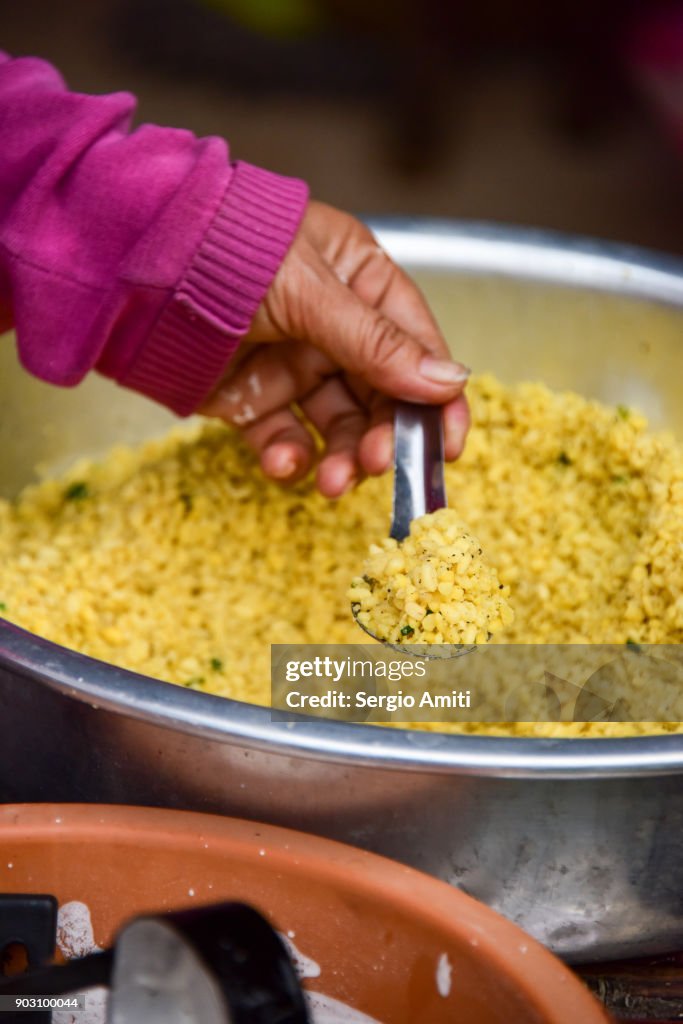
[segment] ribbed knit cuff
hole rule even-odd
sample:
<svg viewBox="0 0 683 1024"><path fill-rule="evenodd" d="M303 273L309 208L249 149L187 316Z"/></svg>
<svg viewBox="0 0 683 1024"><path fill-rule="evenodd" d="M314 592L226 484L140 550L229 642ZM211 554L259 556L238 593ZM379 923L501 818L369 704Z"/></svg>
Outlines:
<svg viewBox="0 0 683 1024"><path fill-rule="evenodd" d="M140 392L184 416L193 413L214 389L262 301L299 227L308 197L307 184L297 179L285 178L243 162L237 162L220 205L180 284L118 383Z"/></svg>

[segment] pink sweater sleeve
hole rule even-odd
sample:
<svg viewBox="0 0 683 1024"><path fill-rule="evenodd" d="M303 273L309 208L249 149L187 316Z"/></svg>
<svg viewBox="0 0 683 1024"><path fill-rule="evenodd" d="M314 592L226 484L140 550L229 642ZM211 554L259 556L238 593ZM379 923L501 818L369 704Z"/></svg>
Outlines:
<svg viewBox="0 0 683 1024"><path fill-rule="evenodd" d="M189 132L147 125L129 130L136 101L127 93L91 97L69 92L55 69L36 58L11 59L0 52L0 307L16 328L20 357L28 371L56 385L76 385L92 368L186 416L211 392L248 327L298 228L308 196L305 184L229 159L226 143L217 137L198 139Z"/></svg>

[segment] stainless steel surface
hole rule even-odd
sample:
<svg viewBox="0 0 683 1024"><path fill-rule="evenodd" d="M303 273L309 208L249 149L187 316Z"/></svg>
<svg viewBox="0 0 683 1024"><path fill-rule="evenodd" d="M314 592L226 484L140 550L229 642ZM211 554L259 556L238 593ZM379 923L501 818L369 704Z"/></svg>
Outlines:
<svg viewBox="0 0 683 1024"><path fill-rule="evenodd" d="M390 536L399 542L409 535L411 522L418 517L446 507L447 503L444 476L444 448L442 415L439 407L417 405L412 403L401 402L397 404L394 420L395 440L393 504Z"/></svg>
<svg viewBox="0 0 683 1024"><path fill-rule="evenodd" d="M565 957L586 960L679 948L683 939L683 736L614 740L542 740L445 735L326 722L274 723L265 709L224 700L133 675L58 648L0 621L0 784L4 800L94 800L198 808L281 823L341 839L393 856L456 884L498 909ZM479 371L490 369L506 380L539 379L601 399L636 406L683 437L683 264L651 254L509 229L423 222L375 224L381 245L416 273L448 336L458 339L457 357ZM59 466L80 454L162 430L169 418L149 404L97 380L67 394L30 380L17 366L8 343L0 343L0 493L10 493L33 477L36 461Z"/></svg>

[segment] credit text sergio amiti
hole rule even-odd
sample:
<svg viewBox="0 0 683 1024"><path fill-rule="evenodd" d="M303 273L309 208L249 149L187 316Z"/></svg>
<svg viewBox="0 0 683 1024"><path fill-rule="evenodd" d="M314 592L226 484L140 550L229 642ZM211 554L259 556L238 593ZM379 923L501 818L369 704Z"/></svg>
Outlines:
<svg viewBox="0 0 683 1024"><path fill-rule="evenodd" d="M425 690L420 694L405 693L401 690L391 693L379 693L363 691L347 692L330 688L324 692L306 693L299 690L290 690L286 696L286 705L293 710L308 708L336 708L345 709L382 708L390 712L404 708L425 707L468 708L472 705L470 691L452 691L447 694L438 694ZM399 661L363 661L350 658L340 660L325 656L308 660L290 660L285 665L285 681L292 683L305 679L330 679L335 685L359 677L371 680L380 679L397 682L407 679L425 678L426 664L424 660L414 659Z"/></svg>

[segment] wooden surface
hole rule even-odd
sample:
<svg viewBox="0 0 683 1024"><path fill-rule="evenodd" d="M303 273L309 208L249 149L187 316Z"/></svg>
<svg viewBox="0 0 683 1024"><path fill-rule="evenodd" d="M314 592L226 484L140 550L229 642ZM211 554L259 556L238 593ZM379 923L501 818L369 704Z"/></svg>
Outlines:
<svg viewBox="0 0 683 1024"><path fill-rule="evenodd" d="M683 1021L683 951L662 957L633 960L607 964L592 964L574 969L618 1021L634 1024L670 1024Z"/></svg>

